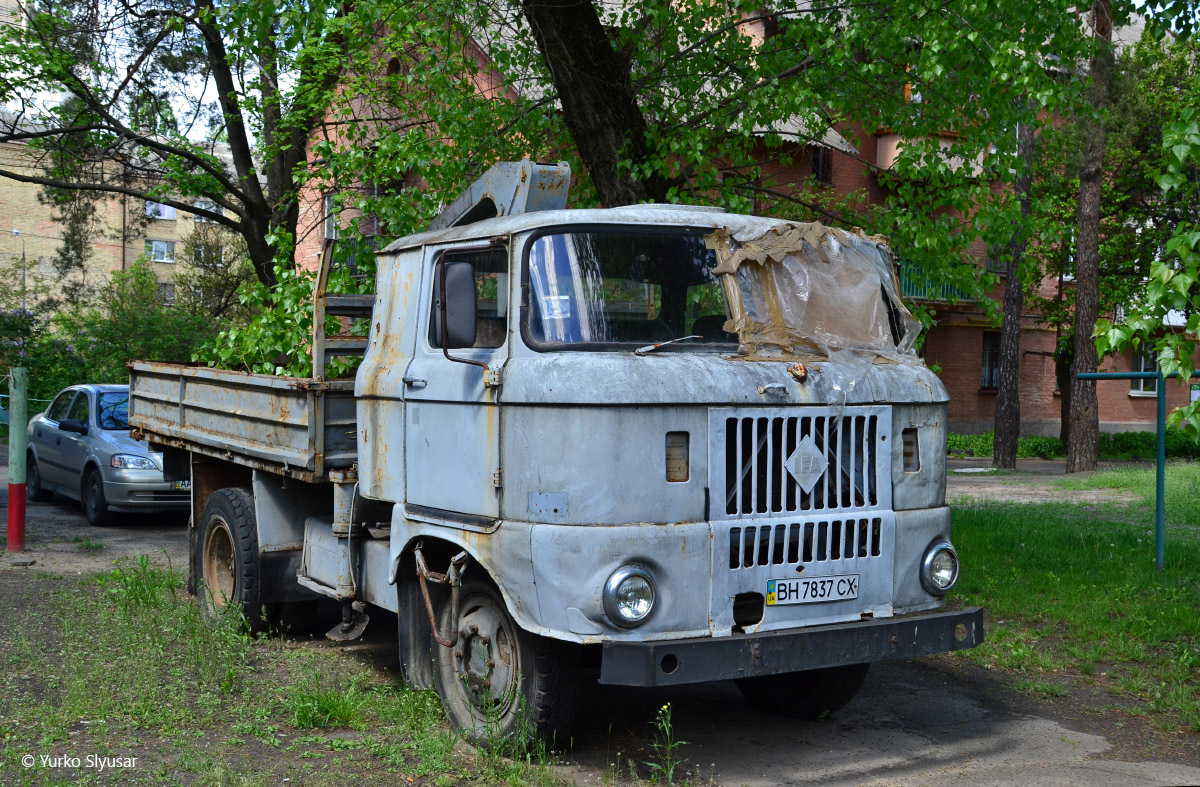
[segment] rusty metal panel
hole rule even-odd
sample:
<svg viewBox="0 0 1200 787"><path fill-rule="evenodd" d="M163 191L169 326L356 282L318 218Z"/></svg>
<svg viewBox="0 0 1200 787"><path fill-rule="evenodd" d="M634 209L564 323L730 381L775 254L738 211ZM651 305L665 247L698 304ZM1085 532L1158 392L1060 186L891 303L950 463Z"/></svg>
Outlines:
<svg viewBox="0 0 1200 787"><path fill-rule="evenodd" d="M357 458L355 415L351 380L324 382L174 364L137 362L131 365L130 396L130 424L155 441L254 467L313 480L321 478L328 468L351 466Z"/></svg>
<svg viewBox="0 0 1200 787"><path fill-rule="evenodd" d="M526 159L518 162L498 162L491 167L430 223L429 229L435 231L457 226L465 226L481 219L518 215L526 213L565 209L571 174L570 168L566 163L541 164Z"/></svg>

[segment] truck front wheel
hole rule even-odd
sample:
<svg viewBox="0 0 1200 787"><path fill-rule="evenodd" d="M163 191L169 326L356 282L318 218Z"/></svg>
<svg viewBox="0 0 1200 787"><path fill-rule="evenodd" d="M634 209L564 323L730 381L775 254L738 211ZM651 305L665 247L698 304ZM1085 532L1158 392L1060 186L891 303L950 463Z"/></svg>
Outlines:
<svg viewBox="0 0 1200 787"><path fill-rule="evenodd" d="M752 706L774 713L792 718L814 721L824 719L849 703L857 694L869 669L870 664L858 664L739 679L734 682Z"/></svg>
<svg viewBox="0 0 1200 787"><path fill-rule="evenodd" d="M201 606L210 617L220 617L228 606L236 607L244 616L252 629L261 628L264 621L260 599L260 579L257 528L252 494L248 490L240 488L226 488L214 491L207 501L202 514L198 543L200 551L198 573L200 580L198 591Z"/></svg>
<svg viewBox="0 0 1200 787"><path fill-rule="evenodd" d="M458 632L453 648L433 643L434 682L451 725L465 732L475 743L487 746L503 741L519 744L537 739L564 744L570 725L573 700L568 670L557 643L523 630L513 621L498 590L487 580L464 579L456 619L452 621L449 594L443 594L439 620L443 633Z"/></svg>

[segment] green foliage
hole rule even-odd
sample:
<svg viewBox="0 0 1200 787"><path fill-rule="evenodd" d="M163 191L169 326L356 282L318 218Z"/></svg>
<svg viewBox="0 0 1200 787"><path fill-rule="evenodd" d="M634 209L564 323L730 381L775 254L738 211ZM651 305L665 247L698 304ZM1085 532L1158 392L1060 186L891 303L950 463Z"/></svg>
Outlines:
<svg viewBox="0 0 1200 787"><path fill-rule="evenodd" d="M1017 454L1018 458L1034 458L1051 459L1065 454L1065 449L1061 441L1057 438L1045 436L1026 436L1018 439ZM992 457L993 449L994 433L990 431L982 434L970 435L948 434L948 451L952 453L969 453L974 456L985 457Z"/></svg>
<svg viewBox="0 0 1200 787"><path fill-rule="evenodd" d="M315 272L285 266L275 268L276 285L269 287L257 281L245 282L237 293L242 306L256 315L248 324L230 326L219 332L211 341L198 347L192 355L192 360L224 368L237 368L256 373L302 377L312 377L313 296L316 282ZM368 274L357 276L347 267L337 267L330 274L327 290L331 293L370 293L374 278ZM350 372L357 367L359 359L336 358L327 364L326 377L337 377ZM326 324L327 335L337 335L340 325L331 318ZM367 326L363 320L352 328L356 334L365 334Z"/></svg>
<svg viewBox="0 0 1200 787"><path fill-rule="evenodd" d="M147 264L139 261L126 271L115 271L110 281L101 288L95 305L87 305L63 311L54 318L55 335L70 338L81 362L83 378L74 382L105 383L125 383L128 379L127 363L135 359L152 361L183 362L189 360L195 347L211 335L213 328L208 319L163 305L159 299L157 277Z"/></svg>
<svg viewBox="0 0 1200 787"><path fill-rule="evenodd" d="M66 386L84 381L85 365L72 342L55 334L50 320L40 306L35 306L38 311L23 311L19 309L0 311L0 370L15 366L26 366L30 378L28 396L32 399L50 399ZM38 411L37 405L30 404L30 412Z"/></svg>

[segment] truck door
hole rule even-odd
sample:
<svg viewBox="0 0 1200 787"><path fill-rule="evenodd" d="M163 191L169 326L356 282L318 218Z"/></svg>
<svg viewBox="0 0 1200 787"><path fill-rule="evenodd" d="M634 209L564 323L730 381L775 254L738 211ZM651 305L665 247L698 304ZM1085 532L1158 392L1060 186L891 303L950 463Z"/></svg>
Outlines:
<svg viewBox="0 0 1200 787"><path fill-rule="evenodd" d="M502 243L482 243L426 249L424 262L422 328L418 334L414 354L406 373L406 472L407 504L412 514L415 507L430 509L425 515L454 514L498 518L501 477L499 443L500 421L498 387L484 385L487 375L497 377L508 353L510 280L508 246ZM440 339L439 311L435 302L441 267L452 265L462 272L462 262L470 265L475 284L476 319L473 345L444 351ZM449 308L456 307L451 298Z"/></svg>

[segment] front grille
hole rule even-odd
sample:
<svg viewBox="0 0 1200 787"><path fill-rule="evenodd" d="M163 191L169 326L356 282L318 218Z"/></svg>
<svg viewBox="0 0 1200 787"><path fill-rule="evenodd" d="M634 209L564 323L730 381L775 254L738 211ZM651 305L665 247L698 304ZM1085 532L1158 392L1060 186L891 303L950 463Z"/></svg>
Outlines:
<svg viewBox="0 0 1200 787"><path fill-rule="evenodd" d="M838 418L826 408L802 408L811 412L797 415L797 408L777 409L752 415L726 411L713 413L715 466L710 466L714 488L723 490L720 509L729 517L738 517L878 508L891 504L886 465L877 468L877 460L887 454L880 449L890 427L885 408L846 407ZM881 499L882 486L889 492Z"/></svg>
<svg viewBox="0 0 1200 787"><path fill-rule="evenodd" d="M728 565L731 570L751 568L758 566L808 564L815 562L825 563L882 556L882 520L876 517L730 528L728 544Z"/></svg>

